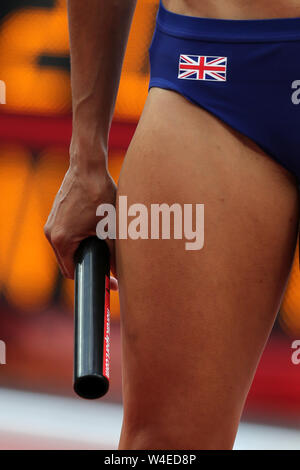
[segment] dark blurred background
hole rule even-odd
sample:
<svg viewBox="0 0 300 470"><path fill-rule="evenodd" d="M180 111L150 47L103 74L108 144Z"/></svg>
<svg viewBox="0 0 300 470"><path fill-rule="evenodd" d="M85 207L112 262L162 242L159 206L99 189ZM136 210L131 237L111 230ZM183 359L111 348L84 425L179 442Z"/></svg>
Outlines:
<svg viewBox="0 0 300 470"><path fill-rule="evenodd" d="M6 104L0 104L0 225L0 339L6 343L6 365L0 365L0 390L31 391L55 396L74 397L72 389L73 321L73 283L61 277L52 252L43 234L43 227L68 165L68 149L71 133L71 105L66 0L2 0L0 8L0 78L6 85ZM259 367L247 402L244 419L248 420L300 427L300 366L292 362L292 342L300 337L300 288L298 255L297 251L290 279L279 315ZM133 133L147 95L148 69L148 49L152 36L158 0L139 0L130 35L110 138L109 170L117 183L125 152ZM121 403L121 380L118 293L111 292L112 340L111 386L109 394L100 403ZM0 447L8 444L0 439Z"/></svg>

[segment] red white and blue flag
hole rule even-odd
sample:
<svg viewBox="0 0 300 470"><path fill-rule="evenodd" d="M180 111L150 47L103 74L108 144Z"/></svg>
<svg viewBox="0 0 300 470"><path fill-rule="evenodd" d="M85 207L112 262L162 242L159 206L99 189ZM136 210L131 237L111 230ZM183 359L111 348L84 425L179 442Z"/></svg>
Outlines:
<svg viewBox="0 0 300 470"><path fill-rule="evenodd" d="M218 81L226 81L227 61L227 57L205 56L192 55L180 54L179 65L178 78L181 79L201 80Z"/></svg>

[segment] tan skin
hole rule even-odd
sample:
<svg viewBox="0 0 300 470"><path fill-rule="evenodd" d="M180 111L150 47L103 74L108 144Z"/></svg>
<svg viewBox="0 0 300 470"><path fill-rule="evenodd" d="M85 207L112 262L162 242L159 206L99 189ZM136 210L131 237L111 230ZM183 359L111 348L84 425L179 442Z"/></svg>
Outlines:
<svg viewBox="0 0 300 470"><path fill-rule="evenodd" d="M95 232L96 222L95 212L98 203L115 201L118 211L118 196L127 195L129 204L139 202L149 207L152 202L205 203L205 245L201 251L184 251L184 240L119 240L109 244L113 258L113 271L118 279L121 310L122 362L124 416L119 449L232 449L241 413L261 354L275 319L289 274L296 243L299 212L298 192L294 177L265 154L254 144L202 109L192 104L175 92L154 88L150 91L138 126L125 158L117 189L107 171L107 137L113 111L123 55L135 2L128 0L106 2L97 0L69 0L74 125L70 152L70 168L57 196L44 230L55 251L62 271L67 278L74 275L73 253L81 239ZM300 16L300 1L204 1L163 0L166 8L181 14L238 19ZM101 44L112 36L112 28L117 22L118 36L108 52L101 49ZM104 62L116 79L108 83L99 71ZM112 287L117 288L117 280L112 280Z"/></svg>
<svg viewBox="0 0 300 470"><path fill-rule="evenodd" d="M300 4L299 0L249 0L230 0L226 1L218 0L163 0L164 6L171 11L181 14L186 15L228 19L257 19L287 17L300 17Z"/></svg>

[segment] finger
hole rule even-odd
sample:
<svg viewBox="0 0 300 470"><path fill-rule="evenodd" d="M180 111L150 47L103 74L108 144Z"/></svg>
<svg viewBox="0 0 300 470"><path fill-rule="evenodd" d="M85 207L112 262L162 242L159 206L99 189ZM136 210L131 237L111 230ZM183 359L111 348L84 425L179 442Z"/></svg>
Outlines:
<svg viewBox="0 0 300 470"><path fill-rule="evenodd" d="M114 277L117 278L116 269L115 249L115 240L108 240L108 244L110 252L110 269Z"/></svg>
<svg viewBox="0 0 300 470"><path fill-rule="evenodd" d="M110 289L114 291L117 291L118 289L118 282L116 278L112 277L110 279Z"/></svg>
<svg viewBox="0 0 300 470"><path fill-rule="evenodd" d="M65 268L65 277L69 279L74 280L75 274L75 264L73 258L73 256L68 256L70 257L64 258L63 263L63 264Z"/></svg>
<svg viewBox="0 0 300 470"><path fill-rule="evenodd" d="M73 244L71 250L70 248L67 252L60 247L60 249L59 249L52 243L51 243L57 259L59 267L64 277L70 279L74 279L75 268L74 257L75 252L77 247L77 244Z"/></svg>
<svg viewBox="0 0 300 470"><path fill-rule="evenodd" d="M61 256L58 251L54 248L55 253L58 263L58 264L63 276L66 278L70 279L74 279L74 269L75 271L74 261L72 267L72 259L71 262L66 262L66 258Z"/></svg>
<svg viewBox="0 0 300 470"><path fill-rule="evenodd" d="M75 263L74 258L77 247L78 249L79 243L75 245L70 249L62 256L61 257L61 261L65 269L67 279L74 279L75 271Z"/></svg>
<svg viewBox="0 0 300 470"><path fill-rule="evenodd" d="M57 260L58 265L62 275L65 277L67 276L67 273L63 262L62 261L58 251L55 246L52 242L51 237L51 231L47 229L46 231L46 227L44 227L44 231L47 239L49 242Z"/></svg>

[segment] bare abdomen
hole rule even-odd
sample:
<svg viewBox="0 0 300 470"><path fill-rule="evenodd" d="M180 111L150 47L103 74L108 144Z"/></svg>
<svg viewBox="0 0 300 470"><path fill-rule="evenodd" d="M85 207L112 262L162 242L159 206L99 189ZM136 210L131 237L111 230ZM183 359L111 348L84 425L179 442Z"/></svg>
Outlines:
<svg viewBox="0 0 300 470"><path fill-rule="evenodd" d="M280 0L276 1L264 0L182 0L162 0L165 8L176 13L185 15L205 17L231 19L255 19L289 17L300 17L300 0Z"/></svg>

